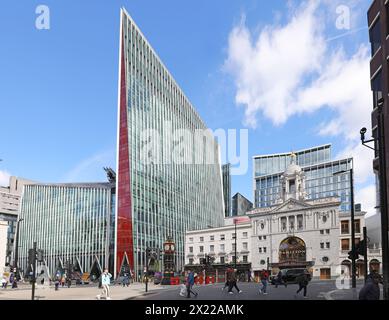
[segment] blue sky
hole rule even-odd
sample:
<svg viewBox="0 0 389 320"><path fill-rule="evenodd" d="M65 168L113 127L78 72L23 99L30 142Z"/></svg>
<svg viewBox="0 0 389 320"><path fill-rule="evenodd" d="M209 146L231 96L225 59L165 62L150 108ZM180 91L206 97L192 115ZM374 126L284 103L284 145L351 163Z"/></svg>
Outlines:
<svg viewBox="0 0 389 320"><path fill-rule="evenodd" d="M211 1L93 0L77 1L73 0L15 1L4 0L0 12L0 125L3 138L0 143L0 182L4 185L8 174L46 182L79 181L98 181L106 179L101 166L115 166L116 147L117 95L119 29L119 9L123 5L131 15L209 127L213 129L249 129L249 169L246 175L233 177L233 192L240 192L252 200L252 155L285 152L332 142L334 157L355 156L357 176L357 200L370 210L374 205L374 182L371 170L371 154L359 146L358 133L361 126L370 127L370 96L368 65L370 53L366 14L371 0L314 1L215 0ZM50 7L50 30L35 29L35 9L40 3ZM337 25L339 5L346 5L350 14L350 28L340 30Z"/></svg>

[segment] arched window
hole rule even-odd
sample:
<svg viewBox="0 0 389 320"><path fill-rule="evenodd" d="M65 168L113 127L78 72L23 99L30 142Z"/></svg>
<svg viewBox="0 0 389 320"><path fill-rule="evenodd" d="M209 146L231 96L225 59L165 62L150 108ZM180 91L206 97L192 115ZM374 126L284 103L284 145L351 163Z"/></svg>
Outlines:
<svg viewBox="0 0 389 320"><path fill-rule="evenodd" d="M301 239L297 237L288 237L281 242L279 249L279 262L283 264L287 264L291 265L296 264L303 262L306 262L306 247L305 242Z"/></svg>

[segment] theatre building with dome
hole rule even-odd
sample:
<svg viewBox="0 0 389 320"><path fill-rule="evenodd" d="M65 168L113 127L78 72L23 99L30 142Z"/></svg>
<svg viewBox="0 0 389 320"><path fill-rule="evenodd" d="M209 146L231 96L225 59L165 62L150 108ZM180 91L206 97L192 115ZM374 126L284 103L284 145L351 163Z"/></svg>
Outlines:
<svg viewBox="0 0 389 320"><path fill-rule="evenodd" d="M339 273L337 269L341 263L339 259L339 248L340 224L339 209L340 201L338 197L332 197L308 200L305 187L305 173L296 163L294 154L292 155L290 164L281 176L280 183L280 193L275 205L264 208L257 208L247 213L251 220L252 234L252 270L260 270L266 268L268 259L271 268L275 274L279 269L303 267L309 269L316 278L328 279Z"/></svg>
<svg viewBox="0 0 389 320"><path fill-rule="evenodd" d="M312 199L306 195L306 175L304 171L296 162L296 156L291 154L290 163L280 177L279 182L279 191L273 205L265 207L256 208L246 213L245 220L240 217L233 222L226 218L224 234L228 229L233 235L224 237L222 242L216 245L206 240L212 240L220 230L212 229L193 231L187 233L186 242L186 262L192 265L196 265L196 257L203 257L209 254L208 246L212 249L212 255L218 264L229 260L223 256L234 255L230 261L234 261L235 236L233 224L237 223L237 246L236 255L238 263L243 259L250 264L251 271L257 276L261 270L268 269L275 275L280 269L301 268L307 268L315 279L332 279L337 277L341 274L349 275L351 270L351 262L348 258L348 253L351 249L351 222L350 211L340 211L341 198L333 196ZM368 252L368 268L381 270L381 248L369 248ZM358 208L355 212L355 232L356 242L362 240L365 221L364 217L365 213ZM357 262L357 276L363 277L364 273L363 256ZM247 250L243 250L242 240L246 243ZM224 248L222 252L218 252L218 247ZM202 246L200 252L196 245ZM242 239L243 234L249 237Z"/></svg>

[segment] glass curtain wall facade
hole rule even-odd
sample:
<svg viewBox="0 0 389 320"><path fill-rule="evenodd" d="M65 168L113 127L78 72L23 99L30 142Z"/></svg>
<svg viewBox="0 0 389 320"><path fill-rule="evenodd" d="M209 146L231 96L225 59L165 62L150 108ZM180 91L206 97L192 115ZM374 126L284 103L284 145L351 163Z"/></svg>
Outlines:
<svg viewBox="0 0 389 320"><path fill-rule="evenodd" d="M239 216L246 215L246 214L249 210L253 209L253 205L251 201L250 201L245 197L239 193L236 193L232 198L232 216Z"/></svg>
<svg viewBox="0 0 389 320"><path fill-rule="evenodd" d="M296 162L306 174L306 190L308 199L315 199L336 196L340 197L341 202L340 211L349 211L351 208L351 183L349 180L349 173L347 172L337 175L333 174L340 171L352 169L352 158L346 159L331 161L331 145L326 145L296 152ZM254 157L254 191L255 207L268 207L276 204L280 191L280 177L290 163L290 159L291 153L285 154L286 153Z"/></svg>
<svg viewBox="0 0 389 320"><path fill-rule="evenodd" d="M222 166L223 184L223 193L224 201L225 217L230 217L231 215L231 183L230 164L226 164Z"/></svg>
<svg viewBox="0 0 389 320"><path fill-rule="evenodd" d="M254 157L254 177L259 177L284 172L291 162L291 153L282 153L280 154L266 155ZM331 144L326 145L300 151L294 152L296 156L296 164L303 168L304 167L317 164L326 162L331 161Z"/></svg>
<svg viewBox="0 0 389 320"><path fill-rule="evenodd" d="M44 250L44 260L49 272L49 276L53 277L58 269L58 266L63 266L68 261L74 265L79 265L83 272L90 272L96 258L101 268L108 267L112 273L114 268L112 257L110 263L109 248L113 241L114 235L111 231L115 228L112 218L114 210L113 203L115 185L107 183L99 184L25 185L20 210L20 218L25 220L20 224L19 253L19 266L25 273L29 270L28 259L28 250L33 247L33 243L37 241L37 248Z"/></svg>
<svg viewBox="0 0 389 320"><path fill-rule="evenodd" d="M118 149L117 210L116 274L121 271L127 257L130 266L139 277L142 273L146 264L146 247L163 248L163 244L170 235L176 244L176 270L182 270L184 265L184 243L186 231L221 226L224 218L223 206L222 177L219 155L219 147L213 136L209 133L200 140L206 143L202 156L202 160L214 157L215 161L211 163L205 162L195 163L191 162L198 153L193 148L200 146L195 142L181 144L180 154L185 156L186 162L176 162L172 154L176 145L180 141L179 130L186 129L190 136L198 130L207 130L205 124L127 12L122 8L121 17L119 83ZM158 159L149 163L144 161L143 148L148 141L142 139L145 130L154 130L158 136L158 143L152 147L151 153L158 154Z"/></svg>

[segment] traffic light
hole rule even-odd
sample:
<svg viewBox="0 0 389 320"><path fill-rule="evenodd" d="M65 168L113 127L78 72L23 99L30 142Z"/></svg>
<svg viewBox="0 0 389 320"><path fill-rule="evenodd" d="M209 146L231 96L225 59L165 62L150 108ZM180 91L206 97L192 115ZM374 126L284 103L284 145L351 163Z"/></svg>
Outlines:
<svg viewBox="0 0 389 320"><path fill-rule="evenodd" d="M364 239L365 240L361 240L356 246L356 250L357 254L362 255L360 256L364 256L365 254L366 240Z"/></svg>
<svg viewBox="0 0 389 320"><path fill-rule="evenodd" d="M349 251L348 255L348 259L352 260L356 260L360 257L359 256L357 249L354 253L354 251Z"/></svg>
<svg viewBox="0 0 389 320"><path fill-rule="evenodd" d="M37 250L37 261L39 262L43 262L44 260L43 254L43 250L39 250L41 249Z"/></svg>
<svg viewBox="0 0 389 320"><path fill-rule="evenodd" d="M35 250L33 249L29 249L28 254L28 261L29 265L33 265L35 263L36 255Z"/></svg>

